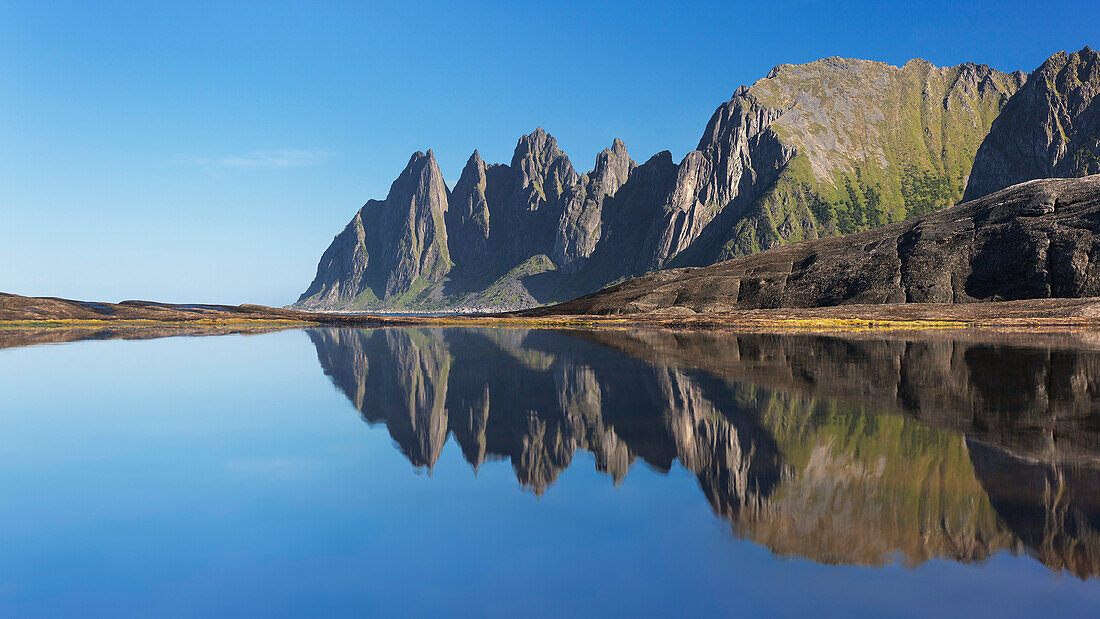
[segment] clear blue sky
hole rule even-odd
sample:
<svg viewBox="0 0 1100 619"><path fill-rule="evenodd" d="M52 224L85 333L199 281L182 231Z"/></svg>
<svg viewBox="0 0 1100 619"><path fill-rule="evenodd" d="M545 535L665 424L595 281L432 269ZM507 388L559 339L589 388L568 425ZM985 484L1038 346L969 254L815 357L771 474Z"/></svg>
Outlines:
<svg viewBox="0 0 1100 619"><path fill-rule="evenodd" d="M1002 70L1032 70L1055 51L1100 45L1100 4L1094 0L1041 5L1034 2L636 3L568 2L537 3L109 2L0 2L0 291L101 300L137 298L177 301L286 304L308 285L321 252L366 199L382 197L413 151L433 148L451 185L475 146L488 161L508 162L517 137L543 125L582 171L591 167L595 154L619 136L637 161L668 148L677 160L694 147L713 109L743 83L750 84L776 65L836 55L901 63L918 56L940 65L980 61Z"/></svg>

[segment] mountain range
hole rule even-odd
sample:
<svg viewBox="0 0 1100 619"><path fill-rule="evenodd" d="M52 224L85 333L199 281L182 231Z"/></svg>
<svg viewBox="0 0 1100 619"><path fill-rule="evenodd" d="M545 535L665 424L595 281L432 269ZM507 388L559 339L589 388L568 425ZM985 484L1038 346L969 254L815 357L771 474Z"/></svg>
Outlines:
<svg viewBox="0 0 1100 619"><path fill-rule="evenodd" d="M509 164L487 164L475 150L451 189L445 181L432 151L414 153L384 200L368 200L323 254L314 280L293 306L300 309L431 311L514 310L573 299L625 279L661 269L704 266L809 239L854 233L926 214L1034 178L1082 176L1100 171L1100 55L1087 47L1075 53L1057 53L1030 74L1005 73L977 63L940 68L917 58L900 67L872 61L830 58L801 65L779 65L750 87L741 86L711 117L696 148L676 164L667 150L637 164L619 139L598 155L591 172L579 174L551 136L541 128L520 138Z"/></svg>

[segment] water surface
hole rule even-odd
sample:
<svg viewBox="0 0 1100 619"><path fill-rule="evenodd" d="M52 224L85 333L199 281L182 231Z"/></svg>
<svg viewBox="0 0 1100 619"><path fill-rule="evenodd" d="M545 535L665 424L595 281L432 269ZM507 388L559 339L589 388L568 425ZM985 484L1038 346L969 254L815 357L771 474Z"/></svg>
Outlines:
<svg viewBox="0 0 1100 619"><path fill-rule="evenodd" d="M985 336L949 334L829 336L447 328L443 329L312 329L258 335L74 342L59 346L20 346L47 340L114 337L120 333L10 333L0 339L0 418L0 614L23 616L96 615L404 615L491 616L888 613L892 615L1095 616L1100 609L1100 337L1085 335Z"/></svg>

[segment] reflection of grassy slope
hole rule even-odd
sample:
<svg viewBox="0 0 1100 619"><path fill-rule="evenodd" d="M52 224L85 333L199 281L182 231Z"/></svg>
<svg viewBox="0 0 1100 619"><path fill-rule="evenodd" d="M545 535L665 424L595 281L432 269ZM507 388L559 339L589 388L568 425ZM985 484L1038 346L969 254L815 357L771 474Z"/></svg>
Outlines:
<svg viewBox="0 0 1100 619"><path fill-rule="evenodd" d="M961 198L977 149L1004 103L1019 87L1014 77L995 71L988 77L991 88L979 89L959 78L965 69L936 67L916 59L899 68L878 62L836 59L826 59L802 65L783 65L774 77L758 81L748 92L763 106L788 110L771 128L783 144L793 148L796 155L755 205L727 231L718 259L748 254L776 245L824 235L851 233L955 204Z"/></svg>
<svg viewBox="0 0 1100 619"><path fill-rule="evenodd" d="M1015 547L1014 537L1002 527L973 471L962 435L934 429L900 416L872 413L859 408L749 388L738 389L747 409L760 411L762 425L772 431L791 471L758 513L743 512L734 525L741 533L781 554L795 554L830 563L884 564L895 554L899 552L905 562L915 564L941 555L963 561L980 560L1001 549Z"/></svg>
<svg viewBox="0 0 1100 619"><path fill-rule="evenodd" d="M555 355L544 350L524 345L527 332L522 330L484 329L478 332L480 337L498 347L500 352L519 363L527 369L538 372L544 372L549 370L555 359Z"/></svg>

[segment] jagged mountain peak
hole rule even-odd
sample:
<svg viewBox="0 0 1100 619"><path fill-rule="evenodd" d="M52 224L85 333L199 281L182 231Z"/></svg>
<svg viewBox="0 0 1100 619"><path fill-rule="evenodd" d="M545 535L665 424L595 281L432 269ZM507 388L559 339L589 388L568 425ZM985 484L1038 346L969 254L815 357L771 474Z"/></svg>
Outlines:
<svg viewBox="0 0 1100 619"><path fill-rule="evenodd" d="M562 154L554 137L539 126L534 131L518 138L512 161L512 167L515 167L528 157L547 162L552 160Z"/></svg>
<svg viewBox="0 0 1100 619"><path fill-rule="evenodd" d="M484 176L486 165L476 148L468 159L462 171L456 188L464 182L474 181L476 176Z"/></svg>
<svg viewBox="0 0 1100 619"><path fill-rule="evenodd" d="M667 150L662 150L651 156L643 165L662 165L664 166L675 165L671 151Z"/></svg>
<svg viewBox="0 0 1100 619"><path fill-rule="evenodd" d="M411 201L417 200L445 212L447 205L447 187L432 150L428 148L427 152L416 151L410 158L409 162L391 186L386 202L391 207L406 208Z"/></svg>
<svg viewBox="0 0 1100 619"><path fill-rule="evenodd" d="M475 148L463 169L459 179L451 193L446 219L450 253L457 269L470 271L488 251L491 215L486 194L488 183L486 166L479 153Z"/></svg>
<svg viewBox="0 0 1100 619"><path fill-rule="evenodd" d="M630 157L625 145L619 138L615 138L610 148L606 148L597 155L594 168L587 176L590 182L600 182L600 177L609 174L613 175L617 181L617 186L625 183L629 174L637 165Z"/></svg>
<svg viewBox="0 0 1100 619"><path fill-rule="evenodd" d="M696 148L699 152L713 149L719 142L734 140L748 136L744 132L758 133L783 113L782 109L759 106L750 88L743 85L735 91L731 99L719 106L713 114ZM758 109L761 113L758 117L752 118Z"/></svg>
<svg viewBox="0 0 1100 619"><path fill-rule="evenodd" d="M604 149L596 156L596 165L593 170L594 171L600 167L602 162L606 162L617 159L624 159L629 158L628 150L624 142L619 138L614 138L610 147Z"/></svg>
<svg viewBox="0 0 1100 619"><path fill-rule="evenodd" d="M1041 73L1060 70L1064 65L1070 62L1095 62L1099 54L1086 44L1082 49L1074 52L1068 52L1064 50L1059 51L1049 57L1036 71L1036 73Z"/></svg>
<svg viewBox="0 0 1100 619"><path fill-rule="evenodd" d="M448 190L431 148L426 153L418 151L414 153L405 169L392 184L383 209L376 221L363 223L364 227L373 224L370 231L377 240L376 249L372 252L380 259L375 261L380 270L367 280L373 283L372 294L383 299L403 295L421 282L437 282L451 269L444 218L448 208Z"/></svg>
<svg viewBox="0 0 1100 619"><path fill-rule="evenodd" d="M523 211L539 211L549 203L554 203L572 186L577 184L580 178L566 155L561 152L554 137L545 131L542 127L538 127L535 131L520 138L513 155L511 167L515 176L514 193L523 197Z"/></svg>
<svg viewBox="0 0 1100 619"><path fill-rule="evenodd" d="M597 155L593 170L584 176L566 182L563 194L564 202L550 256L556 266L566 272L577 272L594 252L602 234L603 210L605 201L616 194L619 188L626 183L637 164L629 157L624 143L616 137L611 146Z"/></svg>
<svg viewBox="0 0 1100 619"><path fill-rule="evenodd" d="M430 162L434 162L435 158L433 150L429 148L425 151L418 150L412 153L406 166L406 168L416 165L426 165Z"/></svg>
<svg viewBox="0 0 1100 619"><path fill-rule="evenodd" d="M395 191L399 193L416 191L435 192L441 188L445 195L447 190L445 183L432 149L425 151L417 151L412 154L406 166L391 185L389 196L393 196ZM445 199L443 207L445 208Z"/></svg>

